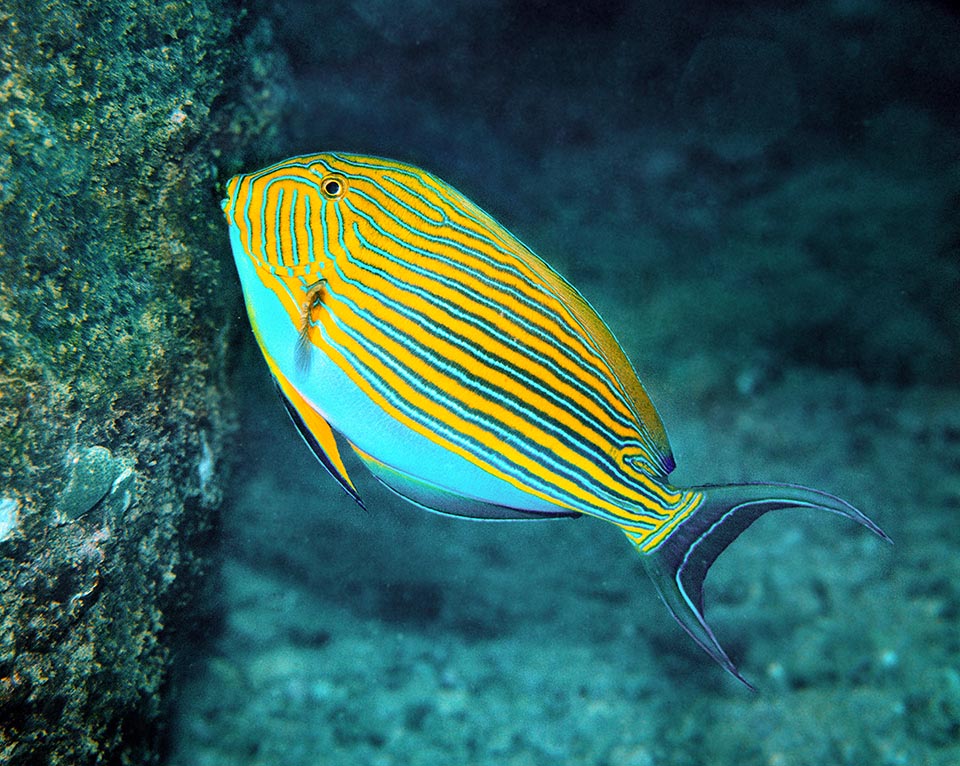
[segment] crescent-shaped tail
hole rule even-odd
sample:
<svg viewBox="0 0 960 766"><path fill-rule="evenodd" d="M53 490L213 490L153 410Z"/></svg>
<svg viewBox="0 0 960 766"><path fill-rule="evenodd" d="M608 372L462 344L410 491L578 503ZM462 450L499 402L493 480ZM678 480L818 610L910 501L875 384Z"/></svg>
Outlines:
<svg viewBox="0 0 960 766"><path fill-rule="evenodd" d="M655 550L642 554L645 568L655 585L661 598L677 621L706 652L727 671L751 689L752 685L745 680L717 640L704 617L702 584L709 568L728 545L758 518L771 511L788 508L814 508L842 515L864 526L888 542L893 542L874 522L846 501L824 492L796 485L770 483L717 485L690 488L703 493L703 500L693 513L683 520Z"/></svg>

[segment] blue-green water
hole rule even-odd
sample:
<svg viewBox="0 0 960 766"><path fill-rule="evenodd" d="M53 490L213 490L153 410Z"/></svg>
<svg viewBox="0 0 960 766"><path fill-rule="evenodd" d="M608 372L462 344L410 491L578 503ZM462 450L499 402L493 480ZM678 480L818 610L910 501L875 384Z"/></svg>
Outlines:
<svg viewBox="0 0 960 766"><path fill-rule="evenodd" d="M369 513L363 514L325 477L287 424L254 352L237 377L242 394L237 473L223 509L222 626L181 670L172 763L179 764L758 764L949 764L960 760L960 682L955 514L960 503L960 319L957 197L960 186L956 100L960 22L940 5L863 2L752 3L721 11L708 5L671 10L648 3L470 3L397 5L366 0L336 11L297 6L280 17L277 45L285 46L294 78L290 152L350 149L413 160L462 188L576 283L616 331L663 415L677 455L679 483L760 479L802 482L838 493L867 511L897 542L892 550L845 520L798 514L766 517L727 552L707 579L707 612L722 640L761 691L753 695L722 674L669 619L620 534L600 523L470 524L421 513L360 478Z"/></svg>
<svg viewBox="0 0 960 766"><path fill-rule="evenodd" d="M383 0L166 3L100 13L77 0L0 13L0 51L14 63L1 91L0 217L0 572L0 762L111 763L132 752L169 766L504 765L692 766L951 765L960 762L960 384L960 18L949 3L860 0L670 4L627 0ZM794 511L763 517L718 560L706 582L706 615L757 694L719 669L672 620L618 530L593 519L501 524L453 520L406 506L350 462L366 513L324 473L287 419L249 330L218 206L225 178L294 154L343 149L392 157L429 169L482 205L579 288L619 337L664 420L677 460L677 485L758 480L814 485L852 501L894 538L893 548L843 518Z"/></svg>

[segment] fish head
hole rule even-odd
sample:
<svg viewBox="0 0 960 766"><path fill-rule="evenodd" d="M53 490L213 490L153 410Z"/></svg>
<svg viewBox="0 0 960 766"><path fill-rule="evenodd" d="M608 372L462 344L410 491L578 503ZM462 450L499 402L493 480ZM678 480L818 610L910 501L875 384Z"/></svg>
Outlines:
<svg viewBox="0 0 960 766"><path fill-rule="evenodd" d="M283 162L254 173L236 175L228 181L222 207L235 247L235 255L248 257L257 268L289 278L319 273L325 254L331 253L326 233L333 218L341 223L349 211L342 204L349 194L350 182L346 176L331 166L331 155L319 154Z"/></svg>
<svg viewBox="0 0 960 766"><path fill-rule="evenodd" d="M345 258L350 252L384 244L383 232L395 229L398 218L406 218L415 207L416 228L421 232L438 233L450 223L448 216L451 204L470 220L500 232L499 226L458 192L430 174L402 162L343 153L328 152L291 158L253 173L234 176L227 185L222 207L235 245L259 268L288 279L318 273L330 262Z"/></svg>

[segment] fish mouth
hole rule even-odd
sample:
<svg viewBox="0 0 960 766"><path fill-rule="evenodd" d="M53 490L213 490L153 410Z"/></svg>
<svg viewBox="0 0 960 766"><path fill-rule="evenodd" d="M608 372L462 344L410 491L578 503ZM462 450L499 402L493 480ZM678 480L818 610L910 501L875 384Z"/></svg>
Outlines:
<svg viewBox="0 0 960 766"><path fill-rule="evenodd" d="M224 190L226 195L221 201L221 208L224 213L228 223L232 221L232 214L236 197L237 191L243 178L243 174L238 174L229 179Z"/></svg>

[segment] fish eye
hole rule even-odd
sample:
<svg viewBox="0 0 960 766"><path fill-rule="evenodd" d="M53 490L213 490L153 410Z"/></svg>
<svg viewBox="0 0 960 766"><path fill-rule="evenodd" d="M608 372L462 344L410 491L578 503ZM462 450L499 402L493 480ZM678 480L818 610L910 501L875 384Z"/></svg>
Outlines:
<svg viewBox="0 0 960 766"><path fill-rule="evenodd" d="M338 199L342 197L346 189L346 185L345 180L339 177L332 176L325 179L321 182L321 190L325 198L330 199Z"/></svg>

